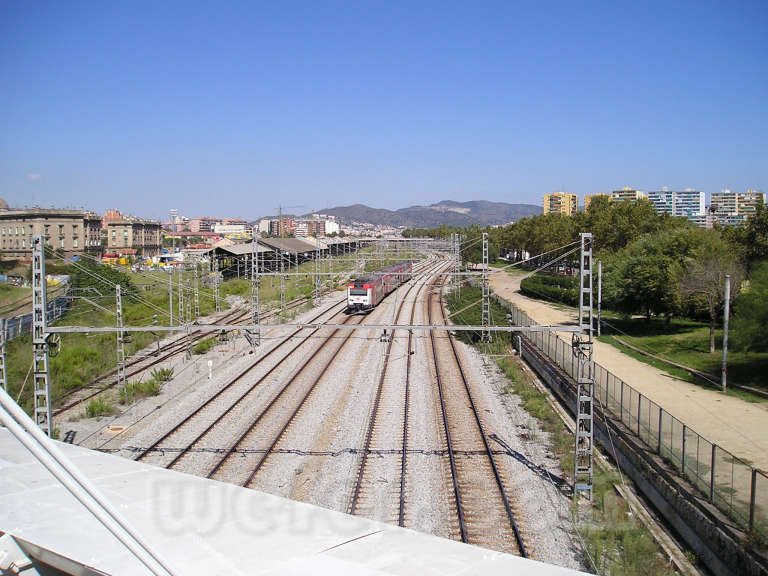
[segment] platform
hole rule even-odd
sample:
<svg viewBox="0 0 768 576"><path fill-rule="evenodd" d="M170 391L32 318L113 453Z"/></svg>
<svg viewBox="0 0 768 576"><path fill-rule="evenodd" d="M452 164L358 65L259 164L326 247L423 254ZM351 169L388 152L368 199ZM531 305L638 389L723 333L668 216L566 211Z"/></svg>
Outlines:
<svg viewBox="0 0 768 576"><path fill-rule="evenodd" d="M180 575L296 575L303 574L344 576L391 575L501 575L522 574L534 576L575 575L582 573L389 525L248 489L151 466L67 444L57 443L67 456L83 471ZM90 515L32 456L5 428L0 427L0 530L80 563L112 575L143 575L149 572Z"/></svg>

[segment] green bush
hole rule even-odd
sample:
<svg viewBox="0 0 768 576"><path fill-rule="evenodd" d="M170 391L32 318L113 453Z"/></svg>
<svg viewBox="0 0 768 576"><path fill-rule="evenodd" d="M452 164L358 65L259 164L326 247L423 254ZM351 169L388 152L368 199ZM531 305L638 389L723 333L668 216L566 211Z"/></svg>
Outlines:
<svg viewBox="0 0 768 576"><path fill-rule="evenodd" d="M192 353L198 355L204 354L210 350L214 346L216 342L216 337L209 337L198 342L192 349Z"/></svg>
<svg viewBox="0 0 768 576"><path fill-rule="evenodd" d="M155 396L159 394L161 390L161 384L156 380L152 378L144 382L128 382L119 392L119 402L122 404L132 403L139 399L151 396Z"/></svg>
<svg viewBox="0 0 768 576"><path fill-rule="evenodd" d="M151 377L158 382L166 382L172 379L174 372L174 368L160 368L153 370Z"/></svg>
<svg viewBox="0 0 768 576"><path fill-rule="evenodd" d="M93 398L86 404L86 417L91 418L111 414L115 412L115 409L111 402L101 397Z"/></svg>
<svg viewBox="0 0 768 576"><path fill-rule="evenodd" d="M578 279L573 277L548 275L535 275L521 280L520 292L527 296L535 298L543 298L547 300L574 306L578 305Z"/></svg>

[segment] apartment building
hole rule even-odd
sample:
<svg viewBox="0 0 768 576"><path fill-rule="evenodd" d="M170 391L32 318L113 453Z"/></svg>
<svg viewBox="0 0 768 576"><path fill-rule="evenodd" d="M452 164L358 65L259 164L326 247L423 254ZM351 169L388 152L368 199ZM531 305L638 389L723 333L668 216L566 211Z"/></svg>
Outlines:
<svg viewBox="0 0 768 576"><path fill-rule="evenodd" d="M617 190L612 191L611 196L611 201L636 201L647 198L644 192L627 187Z"/></svg>
<svg viewBox="0 0 768 576"><path fill-rule="evenodd" d="M576 214L578 207L578 202L577 195L558 191L556 192L544 195L543 204L543 214L554 213L558 213L571 216Z"/></svg>
<svg viewBox="0 0 768 576"><path fill-rule="evenodd" d="M666 187L661 190L648 192L648 199L653 205L658 214L666 213L676 217L685 217L703 227L707 226L708 222L706 208L706 196L704 192L688 189L681 191L668 190Z"/></svg>
<svg viewBox="0 0 768 576"><path fill-rule="evenodd" d="M188 225L190 231L195 233L204 232L212 232L215 225L221 221L221 219L212 217L197 217L189 220Z"/></svg>
<svg viewBox="0 0 768 576"><path fill-rule="evenodd" d="M713 222L723 225L735 226L742 225L755 214L759 206L764 206L766 202L766 195L755 190L749 189L744 193L732 192L728 188L719 193L712 193L710 203L710 212Z"/></svg>
<svg viewBox="0 0 768 576"><path fill-rule="evenodd" d="M161 253L162 247L161 223L158 221L146 220L135 218L125 218L121 220L109 222L107 226L107 248L110 252L125 253L129 252L144 257L151 257Z"/></svg>
<svg viewBox="0 0 768 576"><path fill-rule="evenodd" d="M31 258L31 240L33 235L39 234L44 236L48 246L64 256L69 256L85 252L98 255L101 249L100 236L101 218L91 211L34 207L21 209L9 209L3 201L0 205L0 260L27 260Z"/></svg>

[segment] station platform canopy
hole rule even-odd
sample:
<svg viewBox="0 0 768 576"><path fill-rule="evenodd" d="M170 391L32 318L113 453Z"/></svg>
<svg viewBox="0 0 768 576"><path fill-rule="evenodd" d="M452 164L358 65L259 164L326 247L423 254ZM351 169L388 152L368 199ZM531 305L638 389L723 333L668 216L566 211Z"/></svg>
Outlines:
<svg viewBox="0 0 768 576"><path fill-rule="evenodd" d="M239 575L349 575L362 576L411 575L428 576L524 574L534 576L575 575L579 572L476 547L247 489L156 467L62 443L56 445L84 473L167 562L175 574L195 576L216 574ZM16 543L41 570L24 574L65 573L127 575L148 575L148 570L112 537L5 428L0 428L0 532L0 560ZM44 571L48 565L70 566L62 572Z"/></svg>

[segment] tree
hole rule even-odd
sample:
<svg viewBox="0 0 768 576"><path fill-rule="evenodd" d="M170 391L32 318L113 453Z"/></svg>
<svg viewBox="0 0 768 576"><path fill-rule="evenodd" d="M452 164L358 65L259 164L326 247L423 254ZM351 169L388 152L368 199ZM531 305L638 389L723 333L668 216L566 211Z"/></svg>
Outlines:
<svg viewBox="0 0 768 576"><path fill-rule="evenodd" d="M732 330L734 347L747 351L753 350L758 351L768 350L768 261L763 261L753 265L748 287L735 302Z"/></svg>
<svg viewBox="0 0 768 576"><path fill-rule="evenodd" d="M754 216L749 219L745 227L744 243L747 261L750 263L755 261L768 259L768 207L761 205Z"/></svg>
<svg viewBox="0 0 768 576"><path fill-rule="evenodd" d="M709 348L710 353L715 353L715 327L724 305L725 275L731 274L731 298L735 297L745 276L744 268L718 230L701 230L700 241L692 256L687 259L684 270L679 279L679 290L682 298L689 299L695 307L704 309L708 312L710 325L709 336L710 343Z"/></svg>
<svg viewBox="0 0 768 576"><path fill-rule="evenodd" d="M604 267L607 272L604 279L604 301L606 305L629 314L642 313L649 319L653 315L663 315L668 318L680 311L680 301L677 286L685 258L692 254L697 240L697 230L686 227L644 236L633 242L624 249L614 253L603 251L600 255L604 262Z"/></svg>

